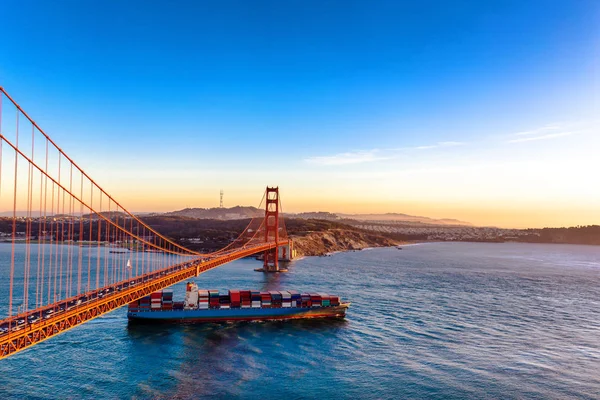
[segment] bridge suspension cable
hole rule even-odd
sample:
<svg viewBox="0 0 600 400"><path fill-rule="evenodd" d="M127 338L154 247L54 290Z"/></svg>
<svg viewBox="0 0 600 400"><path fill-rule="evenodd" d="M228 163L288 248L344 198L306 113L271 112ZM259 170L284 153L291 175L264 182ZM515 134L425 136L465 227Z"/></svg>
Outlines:
<svg viewBox="0 0 600 400"><path fill-rule="evenodd" d="M265 217L255 215L241 234L221 250L206 254L191 250L158 232L126 209L101 187L50 138L4 89L0 87L0 358L21 350L154 291L241 257L276 248L284 243L265 239ZM279 237L287 239L284 227Z"/></svg>

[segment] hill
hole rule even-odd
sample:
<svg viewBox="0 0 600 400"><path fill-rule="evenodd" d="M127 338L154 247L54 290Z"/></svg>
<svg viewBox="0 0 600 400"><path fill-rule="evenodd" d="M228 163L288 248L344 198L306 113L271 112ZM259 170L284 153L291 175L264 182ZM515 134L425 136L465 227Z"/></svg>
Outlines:
<svg viewBox="0 0 600 400"><path fill-rule="evenodd" d="M187 208L182 210L165 213L161 215L167 216L188 217L186 218L203 219L230 220L246 219L257 217L264 215L264 210L249 206L236 206L229 208Z"/></svg>
<svg viewBox="0 0 600 400"><path fill-rule="evenodd" d="M403 222L424 224L433 225L443 225L466 226L474 226L471 223L454 219L447 218L441 219L436 219L420 216L416 216L400 213L386 213L382 214L338 214L341 218L362 221L375 221L398 222Z"/></svg>
<svg viewBox="0 0 600 400"><path fill-rule="evenodd" d="M372 221L399 222L413 224L440 225L447 226L473 226L471 223L449 218L437 219L400 213L368 214L348 214L317 211L318 212L285 213L284 216L287 219L314 219L334 221L352 220L357 221ZM167 216L175 216L202 219L233 220L258 217L264 215L264 211L255 207L249 206L236 206L229 208L188 208L181 210L160 214Z"/></svg>
<svg viewBox="0 0 600 400"><path fill-rule="evenodd" d="M311 219L285 218L285 222L288 235L294 240L294 244L299 256L314 256L336 251L357 250L367 247L392 246L398 243L397 240L341 223L327 220ZM202 252L211 252L226 246L241 233L250 221L250 219L224 220L191 218L169 215L142 216L143 221L161 233L177 241L187 248Z"/></svg>

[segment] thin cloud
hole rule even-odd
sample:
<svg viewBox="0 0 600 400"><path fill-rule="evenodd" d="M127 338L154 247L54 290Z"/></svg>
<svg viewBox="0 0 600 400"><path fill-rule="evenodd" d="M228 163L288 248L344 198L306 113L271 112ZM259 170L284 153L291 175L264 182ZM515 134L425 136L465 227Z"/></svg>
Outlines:
<svg viewBox="0 0 600 400"><path fill-rule="evenodd" d="M356 164L379 161L390 158L388 157L377 156L378 150L370 150L366 151L349 152L328 156L319 156L306 158L305 161L311 164L331 166L334 165L341 165Z"/></svg>
<svg viewBox="0 0 600 400"><path fill-rule="evenodd" d="M559 133L554 133L538 136L521 138L509 140L507 143L516 143L534 141L541 140L545 140L560 137L569 136L574 134L577 132L557 132Z"/></svg>
<svg viewBox="0 0 600 400"><path fill-rule="evenodd" d="M450 147L464 145L465 142L447 141L445 142L439 142L435 144L422 146L401 148L383 149L384 150L376 149L341 153L329 156L317 156L305 158L305 162L316 165L329 166L356 164L375 162L399 158L401 152L409 150L421 150L446 147Z"/></svg>
<svg viewBox="0 0 600 400"><path fill-rule="evenodd" d="M525 136L536 135L555 130L557 130L561 129L561 126L557 124L549 124L545 126L537 129L526 131L518 132L511 135L513 136Z"/></svg>

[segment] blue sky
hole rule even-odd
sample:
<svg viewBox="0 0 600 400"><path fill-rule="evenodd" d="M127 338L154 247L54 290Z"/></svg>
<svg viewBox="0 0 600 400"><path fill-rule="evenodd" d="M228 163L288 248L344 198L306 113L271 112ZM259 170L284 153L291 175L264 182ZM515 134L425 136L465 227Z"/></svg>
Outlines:
<svg viewBox="0 0 600 400"><path fill-rule="evenodd" d="M288 211L402 212L506 226L600 223L600 191L589 186L600 168L593 148L599 148L600 72L600 2L596 1L368 1L143 2L89 1L38 2L5 0L0 5L4 38L0 43L0 83L27 111L100 184L132 210L147 211L218 205L218 190L224 188L226 205L257 203L265 185L279 185Z"/></svg>

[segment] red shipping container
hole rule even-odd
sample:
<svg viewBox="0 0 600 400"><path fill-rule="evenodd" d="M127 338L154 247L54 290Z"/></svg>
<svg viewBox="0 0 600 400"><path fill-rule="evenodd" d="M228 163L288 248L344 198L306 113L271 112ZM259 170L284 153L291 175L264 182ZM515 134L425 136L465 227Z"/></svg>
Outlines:
<svg viewBox="0 0 600 400"><path fill-rule="evenodd" d="M237 303L239 303L241 299L240 298L240 291L238 290L231 290L229 291L230 299L232 304Z"/></svg>

